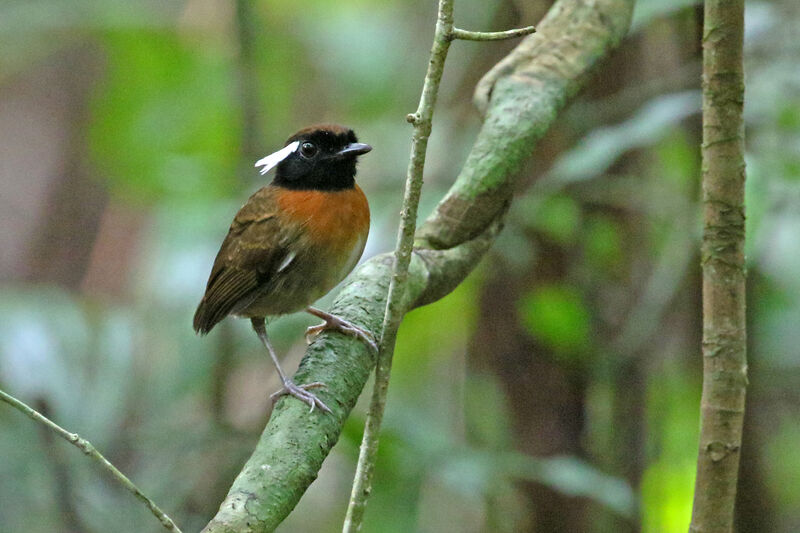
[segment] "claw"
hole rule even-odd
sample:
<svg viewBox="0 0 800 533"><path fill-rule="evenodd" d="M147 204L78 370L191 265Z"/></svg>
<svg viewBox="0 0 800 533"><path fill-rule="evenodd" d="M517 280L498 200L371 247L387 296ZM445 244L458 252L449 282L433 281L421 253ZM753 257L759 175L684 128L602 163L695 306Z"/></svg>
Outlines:
<svg viewBox="0 0 800 533"><path fill-rule="evenodd" d="M326 388L325 384L321 382L314 382L307 384L298 385L288 379L284 383L283 388L270 395L272 402L276 402L281 396L288 395L292 396L310 405L309 413L313 412L314 408L317 407L328 413L332 413L331 409L314 394L308 391L309 389L318 388Z"/></svg>
<svg viewBox="0 0 800 533"><path fill-rule="evenodd" d="M362 328L343 319L336 316L325 313L325 316L314 314L325 320L322 324L309 327L306 331L306 340L308 344L311 344L319 334L326 330L335 330L358 339L365 343L372 350L377 354L379 350L378 346L371 334Z"/></svg>

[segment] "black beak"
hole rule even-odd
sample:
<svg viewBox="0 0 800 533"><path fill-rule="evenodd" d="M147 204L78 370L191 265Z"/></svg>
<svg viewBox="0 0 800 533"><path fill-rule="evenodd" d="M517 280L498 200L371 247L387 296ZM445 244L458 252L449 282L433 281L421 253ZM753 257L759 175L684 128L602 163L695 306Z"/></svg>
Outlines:
<svg viewBox="0 0 800 533"><path fill-rule="evenodd" d="M356 156L368 153L373 148L369 145L364 143L351 143L344 147L343 149L336 153L336 158L342 158L348 156Z"/></svg>

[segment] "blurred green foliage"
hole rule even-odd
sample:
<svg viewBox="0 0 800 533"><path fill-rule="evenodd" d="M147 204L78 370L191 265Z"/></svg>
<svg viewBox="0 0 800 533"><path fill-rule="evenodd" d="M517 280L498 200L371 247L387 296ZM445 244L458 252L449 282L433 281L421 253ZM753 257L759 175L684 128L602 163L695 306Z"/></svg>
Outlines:
<svg viewBox="0 0 800 533"><path fill-rule="evenodd" d="M520 311L524 324L534 336L563 356L577 355L584 353L589 343L591 332L590 315L581 295L574 287L556 284L540 286L534 291L524 296L520 301Z"/></svg>
<svg viewBox="0 0 800 533"><path fill-rule="evenodd" d="M105 78L93 98L92 121L89 133L92 156L99 169L108 179L112 191L150 203L155 198L165 201L199 202L231 195L236 185L240 123L232 96L234 73L230 60L215 50L193 47L182 41L179 35L160 32L124 31L103 36L106 59Z"/></svg>

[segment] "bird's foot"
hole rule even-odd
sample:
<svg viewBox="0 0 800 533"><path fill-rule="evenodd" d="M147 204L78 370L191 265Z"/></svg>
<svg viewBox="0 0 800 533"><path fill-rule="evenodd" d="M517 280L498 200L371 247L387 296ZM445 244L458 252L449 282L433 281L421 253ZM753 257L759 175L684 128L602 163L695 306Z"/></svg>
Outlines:
<svg viewBox="0 0 800 533"><path fill-rule="evenodd" d="M331 409L308 389L319 388L326 388L325 384L321 382L315 382L298 385L289 379L285 379L283 388L270 395L273 405L281 396L290 395L302 401L310 406L310 412L313 412L314 408L318 407L322 410L328 413L332 413Z"/></svg>
<svg viewBox="0 0 800 533"><path fill-rule="evenodd" d="M347 335L357 338L363 342L376 353L378 353L378 346L372 335L364 329L334 315L324 312L324 316L320 314L314 313L318 317L324 319L323 323L318 325L309 327L306 331L306 338L308 345L321 333L326 330L335 330Z"/></svg>

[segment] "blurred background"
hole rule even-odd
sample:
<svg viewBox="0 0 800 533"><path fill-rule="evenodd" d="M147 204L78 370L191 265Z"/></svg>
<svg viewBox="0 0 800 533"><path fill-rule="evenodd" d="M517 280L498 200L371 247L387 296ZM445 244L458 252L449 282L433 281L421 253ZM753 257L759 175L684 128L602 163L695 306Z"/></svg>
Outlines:
<svg viewBox="0 0 800 533"><path fill-rule="evenodd" d="M246 321L228 320L206 338L195 337L190 323L215 254L236 209L265 181L251 165L299 128L322 120L347 124L376 149L360 165L359 181L372 203L373 223L365 258L393 247L411 132L403 117L416 108L435 21L434 0L263 1L187 0L1 0L0 16L0 386L91 441L188 531L199 530L214 513L269 417L268 394L280 387L276 374ZM540 144L520 176L516 202L497 245L465 283L446 299L408 315L400 333L374 491L364 525L368 532L684 532L691 512L701 379L699 235L701 7L691 0L639 0L630 36ZM737 515L740 532L800 531L800 161L800 5L795 0L747 2L747 164L750 380ZM77 451L6 406L0 408L0 532L161 531L153 516ZM470 101L475 82L515 44L458 42L450 50L430 146L421 214L427 215L459 171L480 123ZM364 395L315 483L279 531L340 531L364 420ZM539 22L550 1L458 0L456 23L468 29L498 30ZM303 352L307 316L289 316L269 327L288 368L293 371Z"/></svg>

